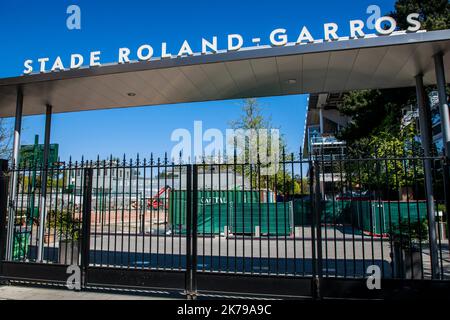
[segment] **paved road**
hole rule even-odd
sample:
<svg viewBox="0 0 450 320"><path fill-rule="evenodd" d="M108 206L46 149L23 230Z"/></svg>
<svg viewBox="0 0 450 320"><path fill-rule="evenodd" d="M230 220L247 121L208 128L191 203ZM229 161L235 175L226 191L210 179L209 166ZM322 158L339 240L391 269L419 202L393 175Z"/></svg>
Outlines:
<svg viewBox="0 0 450 320"><path fill-rule="evenodd" d="M92 292L77 292L64 289L39 288L33 287L6 286L0 286L0 300L165 300L169 299L172 300L176 298L167 294L161 294L152 296L139 294L114 293ZM184 298L180 295L179 300Z"/></svg>
<svg viewBox="0 0 450 320"><path fill-rule="evenodd" d="M312 275L312 250L311 229L302 229L295 239L289 236L254 238L248 237L198 236L198 269L203 271L221 271L271 274L275 273L302 275ZM182 236L155 234L138 235L125 233L109 236L105 235L93 234L91 238L91 263L98 266L127 266L137 268L185 269L186 264L186 238ZM367 267L374 264L380 266L386 277L391 277L393 269L391 255L391 248L389 240L354 234L352 230L348 230L329 227L322 230L322 251L324 274L332 276L365 276ZM442 268L446 277L450 279L450 261L448 243L444 242L442 246ZM421 258L425 278L430 277L430 257L427 243L422 243L422 253ZM47 249L47 259L53 261L58 259L57 246Z"/></svg>

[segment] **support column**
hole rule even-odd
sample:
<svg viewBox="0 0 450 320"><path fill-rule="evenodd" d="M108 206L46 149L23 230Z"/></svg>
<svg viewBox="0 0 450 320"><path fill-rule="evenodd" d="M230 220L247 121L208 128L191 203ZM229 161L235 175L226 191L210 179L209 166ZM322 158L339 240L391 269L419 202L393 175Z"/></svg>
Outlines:
<svg viewBox="0 0 450 320"><path fill-rule="evenodd" d="M44 240L45 234L46 216L47 214L46 209L47 187L47 182L49 166L48 160L49 156L50 137L51 129L52 106L47 104L46 109L46 114L45 131L44 144L43 161L42 166L41 181L41 202L39 220L39 238L37 260L39 262L43 262L44 254Z"/></svg>
<svg viewBox="0 0 450 320"><path fill-rule="evenodd" d="M320 130L320 134L323 135L324 133L324 124L323 111L322 106L319 110L319 116Z"/></svg>
<svg viewBox="0 0 450 320"><path fill-rule="evenodd" d="M435 63L436 75L440 109L441 126L442 130L443 138L443 143L445 148L445 152L446 158L443 169L444 184L445 202L447 218L447 223L450 223L450 120L448 100L446 89L447 83L445 77L445 71L443 58L443 54L440 53L434 56ZM449 238L449 246L450 244L450 236Z"/></svg>
<svg viewBox="0 0 450 320"><path fill-rule="evenodd" d="M12 260L13 256L14 235L15 207L15 199L17 188L18 175L16 170L18 166L19 160L20 141L21 133L22 120L23 108L23 92L21 87L18 86L17 93L15 121L14 137L13 148L12 161L13 169L11 179L8 213L7 247L6 258L8 260Z"/></svg>
<svg viewBox="0 0 450 320"><path fill-rule="evenodd" d="M415 77L416 83L416 87L417 103L419 111L419 116L421 139L425 157L424 164L425 185L426 193L427 207L429 226L430 252L432 275L433 279L439 279L439 272L440 274L439 263L438 248L436 231L435 210L435 205L432 178L433 180L432 165L431 161L432 149L431 122L430 107L423 83L423 75L419 75Z"/></svg>
<svg viewBox="0 0 450 320"><path fill-rule="evenodd" d="M443 141L445 148L445 153L447 158L450 158L450 119L449 110L448 99L446 91L446 85L445 72L443 59L443 55L444 54L440 53L434 56L437 83L437 87L439 98L441 123L443 136Z"/></svg>

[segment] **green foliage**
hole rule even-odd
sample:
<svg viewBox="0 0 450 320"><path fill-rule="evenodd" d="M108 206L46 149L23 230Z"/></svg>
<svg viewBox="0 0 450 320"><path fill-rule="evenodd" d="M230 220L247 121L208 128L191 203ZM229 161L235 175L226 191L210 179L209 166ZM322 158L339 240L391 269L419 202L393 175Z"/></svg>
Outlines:
<svg viewBox="0 0 450 320"><path fill-rule="evenodd" d="M337 138L347 142L350 150L356 153L363 153L367 152L368 147L373 138L385 132L389 132L389 135L396 136L400 136L400 125L402 114L402 108L414 102L415 97L415 93L413 89L408 88L406 89L372 90L353 91L348 93L344 96L343 105L339 107L339 111L344 115L351 116L352 120L349 125L337 134Z"/></svg>
<svg viewBox="0 0 450 320"><path fill-rule="evenodd" d="M426 219L419 221L410 222L409 220L402 219L398 225L393 226L391 235L394 242L398 243L403 249L407 250L418 243L419 243L428 239L428 224Z"/></svg>
<svg viewBox="0 0 450 320"><path fill-rule="evenodd" d="M413 159L419 144L414 138L417 134L415 124L413 123L404 128L396 135L389 132L382 132L372 135L368 139L363 151L359 150L353 150L353 157L364 157L364 161L347 162L345 171L355 177L351 179L361 185L357 186L367 190L379 190L380 188L391 195L396 194L401 187L407 187L412 185L413 180L416 186L424 183L424 176L423 167L420 161ZM371 161L371 159L386 159L384 160L375 160ZM384 197L388 197L385 193Z"/></svg>
<svg viewBox="0 0 450 320"><path fill-rule="evenodd" d="M408 26L406 18L410 13L415 12L420 13L421 17L420 19L422 23L422 29L425 29L429 31L434 30L450 29L450 2L447 0L397 0L395 4L395 11L390 14L398 21L398 23L400 28L405 30Z"/></svg>
<svg viewBox="0 0 450 320"><path fill-rule="evenodd" d="M442 203L437 205L437 210L441 212L446 213L446 208L445 204Z"/></svg>
<svg viewBox="0 0 450 320"><path fill-rule="evenodd" d="M351 155L367 155L371 153L370 149L376 142L381 151L394 148L397 154L403 154L404 146L400 145L405 141L400 125L402 116L401 111L403 107L416 103L415 88L400 88L398 89L353 91L345 95L343 106L339 109L342 114L352 117L352 122L338 134L338 138L347 142ZM421 16L422 28L429 31L443 29L450 29L450 2L446 0L397 0L395 4L395 11L390 13L398 22L399 28L405 30L408 26L406 17L411 13L418 12Z"/></svg>
<svg viewBox="0 0 450 320"><path fill-rule="evenodd" d="M243 101L242 109L242 113L241 117L237 120L231 122L230 124L233 129L266 129L271 126L270 119L265 119L263 115L258 101L254 98L250 98Z"/></svg>
<svg viewBox="0 0 450 320"><path fill-rule="evenodd" d="M293 178L288 168L284 167L282 163L279 164L279 169L275 174L268 176L258 176L259 170L264 168L268 165L256 163L257 168L250 169L249 165L235 167L236 172L243 174L251 179L252 188L269 189L281 194L289 195L302 193L301 184L298 179ZM245 99L242 108L242 114L239 119L230 123L233 129L254 130L264 129L269 130L274 129L269 118L264 117L257 99ZM279 146L279 152L283 154L274 157L285 161L293 160L293 155L287 155L283 153L286 148L283 137L280 137ZM250 147L249 142L242 148L238 148L238 152L244 152L245 159L249 159L251 150L260 150L255 146ZM267 151L269 155L273 156L274 150L272 150L272 137L268 136L269 140L267 143ZM303 190L307 184L303 184Z"/></svg>
<svg viewBox="0 0 450 320"><path fill-rule="evenodd" d="M72 240L77 241L80 237L80 231L81 221L75 217L74 213L70 211L64 210L63 211L57 210L51 210L48 212L47 223L47 227L51 230L57 230L57 234L61 239L66 240Z"/></svg>

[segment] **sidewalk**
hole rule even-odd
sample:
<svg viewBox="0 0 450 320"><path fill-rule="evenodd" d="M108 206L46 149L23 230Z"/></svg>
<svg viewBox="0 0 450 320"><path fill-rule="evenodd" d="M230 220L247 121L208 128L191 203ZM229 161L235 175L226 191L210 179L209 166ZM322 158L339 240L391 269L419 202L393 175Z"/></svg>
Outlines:
<svg viewBox="0 0 450 320"><path fill-rule="evenodd" d="M0 286L0 300L172 300L178 298L167 294L163 294L151 296L145 296L141 294L137 295L122 293L87 292L77 292L64 289L41 288L13 286ZM180 296L181 300L184 297Z"/></svg>

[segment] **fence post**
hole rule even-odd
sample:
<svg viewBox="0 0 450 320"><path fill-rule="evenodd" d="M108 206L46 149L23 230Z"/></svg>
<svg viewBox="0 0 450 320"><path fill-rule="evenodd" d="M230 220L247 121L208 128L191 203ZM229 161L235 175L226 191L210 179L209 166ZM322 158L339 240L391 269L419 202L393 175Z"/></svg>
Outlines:
<svg viewBox="0 0 450 320"><path fill-rule="evenodd" d="M92 190L93 168L86 168L84 171L83 196L82 222L81 239L81 258L80 265L81 263L82 283L82 288L86 288L87 282L87 272L89 264L90 258L90 232L91 222L92 200Z"/></svg>
<svg viewBox="0 0 450 320"><path fill-rule="evenodd" d="M192 266L191 231L192 215L192 167L193 166L189 165L185 168L187 169L186 176L186 263L185 286L185 294L188 299L190 298L190 294L192 290L192 274L191 270Z"/></svg>
<svg viewBox="0 0 450 320"><path fill-rule="evenodd" d="M446 157L443 163L443 170L444 188L444 192L445 206L447 218L447 230L446 230L449 243L449 248L450 246L450 158Z"/></svg>
<svg viewBox="0 0 450 320"><path fill-rule="evenodd" d="M321 223L321 205L322 199L321 195L320 178L320 165L318 161L314 161L313 166L313 170L312 174L313 184L314 189L312 194L313 208L312 220L313 222L313 228L312 245L314 249L313 252L314 257L313 261L314 265L314 299L321 299L321 292L320 288L323 270L322 269L322 246Z"/></svg>
<svg viewBox="0 0 450 320"><path fill-rule="evenodd" d="M192 258L192 277L191 298L196 300L197 294L197 277L196 279L197 271L197 265L198 257L197 253L198 243L198 166L194 164L193 168L192 187L192 253L191 251Z"/></svg>
<svg viewBox="0 0 450 320"><path fill-rule="evenodd" d="M197 192L198 188L198 165L189 165L187 168L187 198L186 204L187 208L186 221L186 275L185 292L187 299L193 300L196 299L197 293L196 273L197 271L197 225L198 203L198 196Z"/></svg>
<svg viewBox="0 0 450 320"><path fill-rule="evenodd" d="M8 166L8 160L0 160L0 278L3 274L3 262L5 259L6 250L7 224L8 198L8 178L7 174Z"/></svg>
<svg viewBox="0 0 450 320"><path fill-rule="evenodd" d="M317 247L316 254L317 252L317 261L316 259L317 267L317 298L320 299L322 298L322 294L320 290L320 282L321 284L323 270L322 269L322 221L321 217L322 209L322 195L320 191L320 165L318 161L315 161L314 164L315 187L314 194L314 213L317 231L317 235L316 239Z"/></svg>

